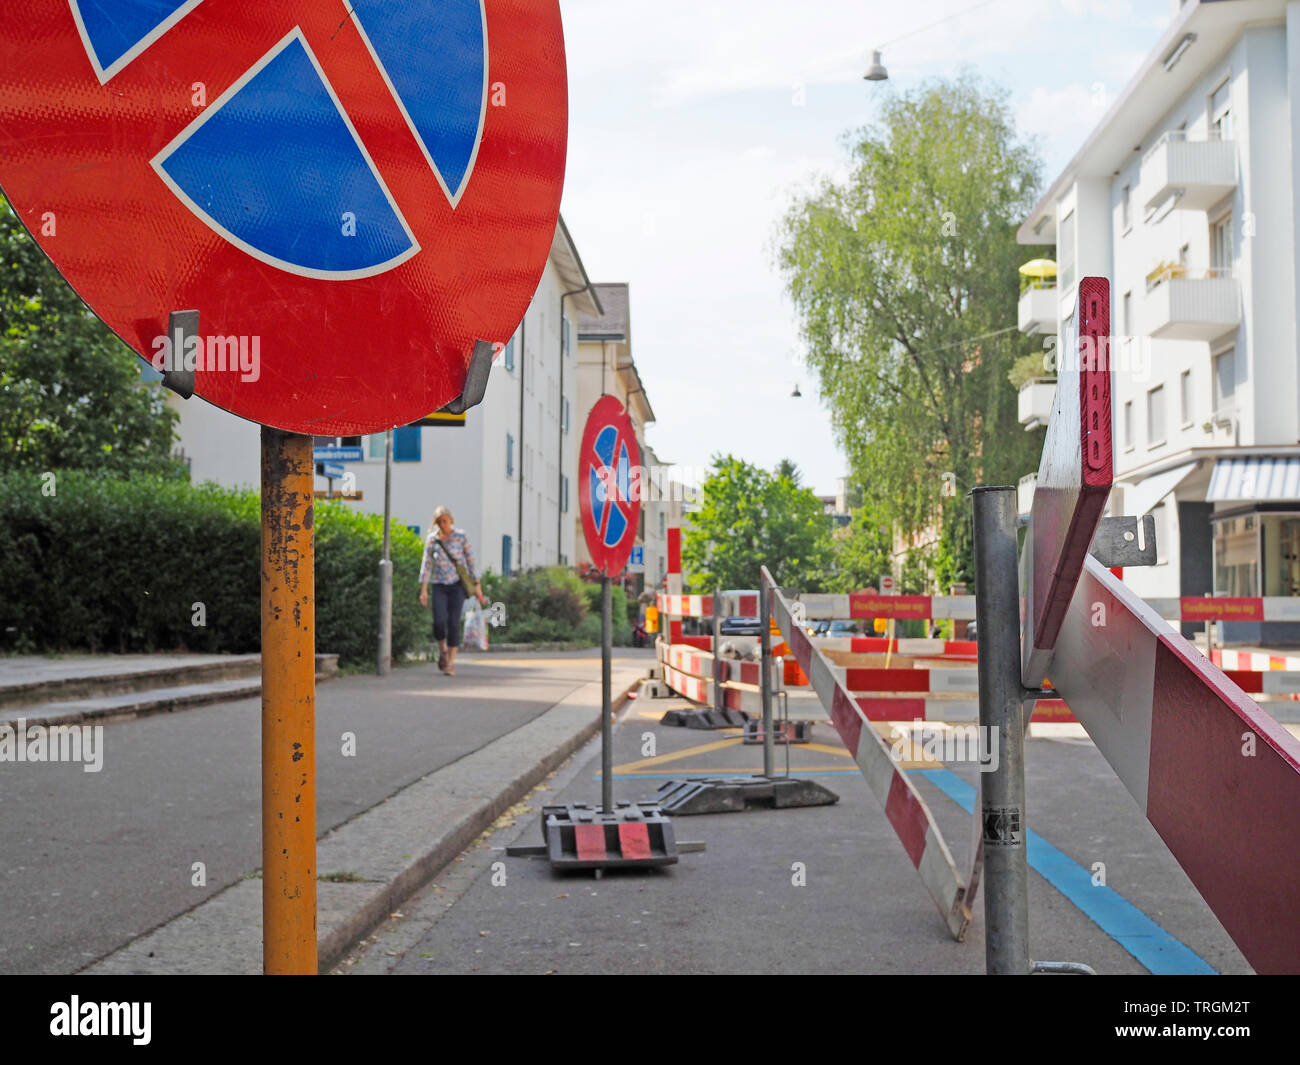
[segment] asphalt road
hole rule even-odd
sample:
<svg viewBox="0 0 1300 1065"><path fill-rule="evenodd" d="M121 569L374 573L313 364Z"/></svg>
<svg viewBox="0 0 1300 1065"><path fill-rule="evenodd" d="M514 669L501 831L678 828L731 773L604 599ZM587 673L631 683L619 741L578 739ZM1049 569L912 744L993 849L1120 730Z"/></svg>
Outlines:
<svg viewBox="0 0 1300 1065"><path fill-rule="evenodd" d="M260 700L250 699L104 726L104 769L96 775L71 764L0 763L4 815L0 820L0 973L68 973L79 969L203 901L260 867ZM318 770L318 829L320 834L378 803L406 785L527 723L583 684L599 678L599 655L584 652L541 656L499 655L460 658L455 679L442 676L431 666L399 668L388 678L351 676L320 686L317 700ZM192 886L195 861L206 866L206 886ZM356 755L343 756L343 733L356 735ZM650 664L651 651L624 654Z"/></svg>
<svg viewBox="0 0 1300 1065"><path fill-rule="evenodd" d="M686 855L670 870L557 876L544 860L506 858L500 849L510 842L540 843L537 810L544 801L599 801L599 747L587 746L560 774L412 900L338 971L369 973L982 973L984 966L982 905L964 944L952 941L876 802L827 724L814 727L815 748L792 748L791 766L830 770L818 778L842 796L837 806L676 818L677 838L705 840L707 852ZM1087 740L1031 740L1027 748L1028 824L1091 876L1103 862L1106 884L1215 971L1248 973L1249 967L1093 745ZM657 718L674 702L641 700L616 729L616 798L650 798L662 775L757 769L762 757L757 747L715 746L727 734L658 727ZM1102 973L1145 973L1144 965L1043 876L1030 872L1031 951L1038 959L1083 961ZM962 869L968 861L971 817L924 777L918 783ZM657 761L645 761L646 735L653 735ZM969 782L974 768L952 767Z"/></svg>

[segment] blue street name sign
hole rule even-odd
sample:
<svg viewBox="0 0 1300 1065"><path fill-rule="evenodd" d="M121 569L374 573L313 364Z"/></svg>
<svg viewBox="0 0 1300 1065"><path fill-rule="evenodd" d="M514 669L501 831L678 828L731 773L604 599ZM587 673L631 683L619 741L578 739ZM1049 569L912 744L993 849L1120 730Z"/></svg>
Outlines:
<svg viewBox="0 0 1300 1065"><path fill-rule="evenodd" d="M329 446L313 448L313 462L359 462L363 460L363 449L359 446Z"/></svg>

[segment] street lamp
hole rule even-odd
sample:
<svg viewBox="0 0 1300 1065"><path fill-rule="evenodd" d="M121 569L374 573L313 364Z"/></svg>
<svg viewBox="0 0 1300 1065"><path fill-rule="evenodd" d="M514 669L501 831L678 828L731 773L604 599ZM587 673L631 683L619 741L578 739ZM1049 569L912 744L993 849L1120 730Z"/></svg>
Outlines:
<svg viewBox="0 0 1300 1065"><path fill-rule="evenodd" d="M791 394L791 398L801 398L802 394L799 389L797 382L794 385L793 390Z"/></svg>
<svg viewBox="0 0 1300 1065"><path fill-rule="evenodd" d="M863 76L865 80L872 81L882 81L888 79L888 72L881 60L881 50L873 50L871 63Z"/></svg>

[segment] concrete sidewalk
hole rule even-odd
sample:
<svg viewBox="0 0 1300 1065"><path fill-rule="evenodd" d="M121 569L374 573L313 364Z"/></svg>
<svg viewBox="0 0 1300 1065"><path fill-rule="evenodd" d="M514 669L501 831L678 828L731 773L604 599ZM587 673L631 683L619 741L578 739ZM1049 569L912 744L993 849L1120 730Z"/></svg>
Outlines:
<svg viewBox="0 0 1300 1065"><path fill-rule="evenodd" d="M600 683L586 683L531 721L418 780L324 835L318 842L318 939L321 970L325 971L490 826L499 815L513 805L599 730ZM262 881L257 875L248 877L83 970L92 974L260 973L262 966ZM615 662L613 688L616 708L622 706L652 663Z"/></svg>

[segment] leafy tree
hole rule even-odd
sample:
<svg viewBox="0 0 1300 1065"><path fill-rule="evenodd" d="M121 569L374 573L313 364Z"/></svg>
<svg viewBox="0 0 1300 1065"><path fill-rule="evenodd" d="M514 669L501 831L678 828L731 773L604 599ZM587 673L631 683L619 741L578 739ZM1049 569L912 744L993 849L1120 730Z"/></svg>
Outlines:
<svg viewBox="0 0 1300 1065"><path fill-rule="evenodd" d="M682 562L692 588L706 592L716 589L757 589L760 567L766 565L778 584L819 590L830 558L830 524L815 493L797 483L798 470L787 460L770 473L733 456L714 456L710 473L701 487L701 503L682 535Z"/></svg>
<svg viewBox="0 0 1300 1065"><path fill-rule="evenodd" d="M0 197L0 471L86 469L116 473L141 472L179 476L184 468L170 457L177 416L165 403L159 386L140 385L140 361L81 301L25 230L6 201Z"/></svg>
<svg viewBox="0 0 1300 1065"><path fill-rule="evenodd" d="M892 572L892 546L889 523L866 507L861 507L854 511L851 523L835 532L833 539L833 557L824 580L825 590L842 593L856 592L869 587L878 587L880 575Z"/></svg>
<svg viewBox="0 0 1300 1065"><path fill-rule="evenodd" d="M1042 435L1021 430L1008 373L1031 343L1016 330L1017 265L1037 252L1016 244L1015 229L1038 195L1041 165L1033 149L1018 138L1004 92L968 74L883 98L880 123L847 136L852 169L846 182L824 179L792 203L778 230L777 261L800 318L810 364L830 405L834 425L873 521L883 522L905 536L939 528L938 580L961 580L971 570L968 503L963 494L944 498L942 473L955 473L957 484L1008 483L1036 468Z"/></svg>

